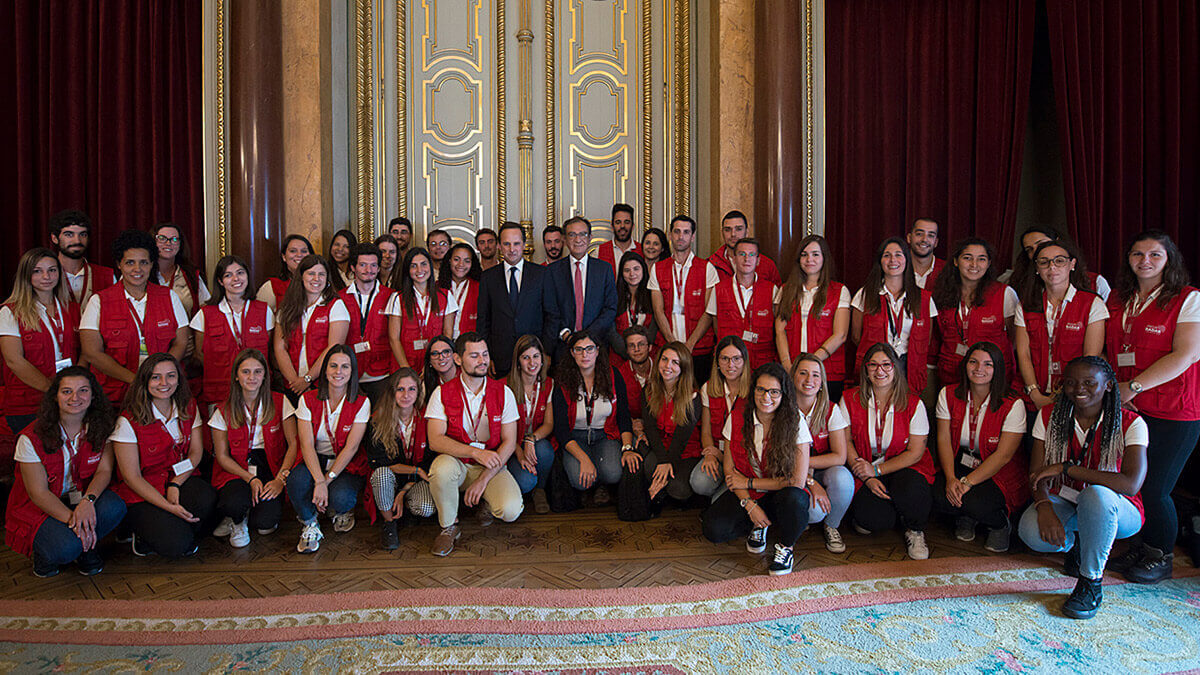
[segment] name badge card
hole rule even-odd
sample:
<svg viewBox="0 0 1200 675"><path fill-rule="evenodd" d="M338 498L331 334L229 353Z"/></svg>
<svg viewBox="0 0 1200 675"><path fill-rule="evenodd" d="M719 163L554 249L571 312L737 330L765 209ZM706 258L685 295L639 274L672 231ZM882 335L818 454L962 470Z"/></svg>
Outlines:
<svg viewBox="0 0 1200 675"><path fill-rule="evenodd" d="M355 353L363 353L369 351L370 347L370 343L367 341L363 341L354 344L354 349Z"/></svg>
<svg viewBox="0 0 1200 675"><path fill-rule="evenodd" d="M1064 485L1060 489L1058 496L1073 504L1077 503L1080 492L1073 488Z"/></svg>
<svg viewBox="0 0 1200 675"><path fill-rule="evenodd" d="M177 476L192 470L194 467L192 460L190 458L186 458L172 466L172 473Z"/></svg>
<svg viewBox="0 0 1200 675"><path fill-rule="evenodd" d="M1131 352L1123 352L1118 354L1117 362L1118 367L1135 367L1136 363L1135 354Z"/></svg>
<svg viewBox="0 0 1200 675"><path fill-rule="evenodd" d="M71 359L60 359L55 362L55 371L56 373L64 369L73 365Z"/></svg>

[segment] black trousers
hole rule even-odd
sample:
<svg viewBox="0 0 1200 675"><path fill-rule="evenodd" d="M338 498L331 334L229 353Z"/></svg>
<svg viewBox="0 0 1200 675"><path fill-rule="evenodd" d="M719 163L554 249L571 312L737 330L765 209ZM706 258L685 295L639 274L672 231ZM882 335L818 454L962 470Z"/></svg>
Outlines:
<svg viewBox="0 0 1200 675"><path fill-rule="evenodd" d="M189 554L202 536L213 529L216 500L216 492L209 483L196 476L191 476L180 488L180 504L200 521L196 523L190 523L150 503L139 502L129 506L126 518L126 522L139 541L141 550L157 553L167 558L180 558Z"/></svg>
<svg viewBox="0 0 1200 675"><path fill-rule="evenodd" d="M806 491L796 487L790 486L766 494L757 500L772 523L771 528L777 533L779 545L792 547L807 527L810 498ZM702 512L702 530L706 538L713 543L721 543L749 535L754 526L746 510L739 504L740 500L732 490L726 490L719 498Z"/></svg>
<svg viewBox="0 0 1200 675"><path fill-rule="evenodd" d="M711 353L700 355L693 354L693 371L697 386L706 384L710 377L714 355Z"/></svg>
<svg viewBox="0 0 1200 675"><path fill-rule="evenodd" d="M703 458L683 458L673 466L673 476L658 494L657 499L661 500L663 496L668 496L678 501L687 501L694 495L690 480L691 473ZM645 456L642 466L643 473L648 484L653 481L653 474L660 463L656 451L651 451Z"/></svg>
<svg viewBox="0 0 1200 675"><path fill-rule="evenodd" d="M1008 513L1003 493L993 480L989 479L974 486L963 496L961 508L953 506L946 497L946 480L944 474L940 474L936 477L932 492L934 508L940 513L956 517L963 516L970 518L991 529L1000 529L1009 524ZM956 479L969 474L972 470L962 465L960 461L955 461Z"/></svg>
<svg viewBox="0 0 1200 675"><path fill-rule="evenodd" d="M251 505L251 486L241 478L235 478L227 483L218 490L216 508L221 517L230 517L235 523L240 522L249 516L249 527L260 530L272 529L278 526L282 515L283 503L286 498L286 488L275 498L268 500L262 500L256 505ZM256 474L264 484L274 478L263 449L251 450L249 463L256 467Z"/></svg>
<svg viewBox="0 0 1200 675"><path fill-rule="evenodd" d="M907 530L925 531L932 505L932 491L924 476L912 468L906 468L880 477L891 499L880 499L865 485L858 486L849 511L855 523L872 532L895 529L898 521Z"/></svg>

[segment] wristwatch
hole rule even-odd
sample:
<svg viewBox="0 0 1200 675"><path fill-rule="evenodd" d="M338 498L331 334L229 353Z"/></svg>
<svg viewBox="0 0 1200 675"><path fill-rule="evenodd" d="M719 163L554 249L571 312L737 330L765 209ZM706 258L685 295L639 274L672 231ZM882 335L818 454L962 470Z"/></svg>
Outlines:
<svg viewBox="0 0 1200 675"><path fill-rule="evenodd" d="M1025 388L1025 393L1028 395L1037 390L1038 386L1035 384L1028 384Z"/></svg>
<svg viewBox="0 0 1200 675"><path fill-rule="evenodd" d="M305 382L311 384L312 382L312 377L309 375L305 375L304 378Z"/></svg>
<svg viewBox="0 0 1200 675"><path fill-rule="evenodd" d="M753 499L748 498L744 498L739 501L741 508L746 509L750 503L751 504L755 503Z"/></svg>
<svg viewBox="0 0 1200 675"><path fill-rule="evenodd" d="M334 480L338 476L337 472L331 470L327 473L327 477L330 481Z"/></svg>
<svg viewBox="0 0 1200 675"><path fill-rule="evenodd" d="M1060 473L1061 477L1065 479L1069 479L1068 470L1072 467L1078 465L1075 461L1071 459L1067 459L1062 462L1062 468Z"/></svg>
<svg viewBox="0 0 1200 675"><path fill-rule="evenodd" d="M84 495L85 499L90 502L95 503L97 499L97 496L89 493Z"/></svg>
<svg viewBox="0 0 1200 675"><path fill-rule="evenodd" d="M621 447L621 451L624 452L630 452L634 449L633 445L629 444L623 444Z"/></svg>
<svg viewBox="0 0 1200 675"><path fill-rule="evenodd" d="M969 488L974 485L968 480L966 476L963 476L958 479L960 483Z"/></svg>
<svg viewBox="0 0 1200 675"><path fill-rule="evenodd" d="M1136 394L1143 392L1145 389L1144 385L1139 382L1135 380L1130 380L1129 387L1132 392Z"/></svg>

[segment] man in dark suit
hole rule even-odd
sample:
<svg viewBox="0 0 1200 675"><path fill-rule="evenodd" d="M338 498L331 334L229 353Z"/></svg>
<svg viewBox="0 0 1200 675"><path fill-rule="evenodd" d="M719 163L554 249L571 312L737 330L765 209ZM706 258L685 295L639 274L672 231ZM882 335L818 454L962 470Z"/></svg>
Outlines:
<svg viewBox="0 0 1200 675"><path fill-rule="evenodd" d="M543 335L545 307L548 295L546 288L546 268L524 260L525 232L518 223L506 222L499 230L499 245L502 262L484 271L480 278L478 298L477 331L483 334L487 340L496 377L505 377L511 368L512 354L517 338L524 334Z"/></svg>
<svg viewBox="0 0 1200 675"><path fill-rule="evenodd" d="M563 225L569 256L547 267L549 303L546 320L545 333L547 350L556 355L563 353L567 338L573 331L586 330L597 344L605 344L608 333L614 324L617 312L617 297L613 267L606 262L587 255L591 234L591 223L580 215L566 221Z"/></svg>

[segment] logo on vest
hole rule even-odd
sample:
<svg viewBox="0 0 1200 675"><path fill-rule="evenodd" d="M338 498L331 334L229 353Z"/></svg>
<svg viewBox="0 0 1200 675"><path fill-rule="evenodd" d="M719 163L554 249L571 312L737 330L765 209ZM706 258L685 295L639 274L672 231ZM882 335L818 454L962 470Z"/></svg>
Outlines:
<svg viewBox="0 0 1200 675"><path fill-rule="evenodd" d="M1153 335L1162 335L1166 333L1167 329L1165 325L1149 325L1144 328L1146 333Z"/></svg>
<svg viewBox="0 0 1200 675"><path fill-rule="evenodd" d="M998 435L993 437L988 437L987 439L987 443L992 444L997 444L999 443L999 439Z"/></svg>
<svg viewBox="0 0 1200 675"><path fill-rule="evenodd" d="M1068 322L1063 324L1063 329L1069 331L1077 332L1083 330L1084 326L1083 322Z"/></svg>
<svg viewBox="0 0 1200 675"><path fill-rule="evenodd" d="M247 333L256 334L263 332L263 328L259 326L252 326L247 329Z"/></svg>
<svg viewBox="0 0 1200 675"><path fill-rule="evenodd" d="M980 318L980 323L984 325L994 325L997 321L997 317L993 315L987 315Z"/></svg>
<svg viewBox="0 0 1200 675"><path fill-rule="evenodd" d="M165 328L170 327L171 322L168 320L161 320L156 323L157 327L161 328Z"/></svg>

